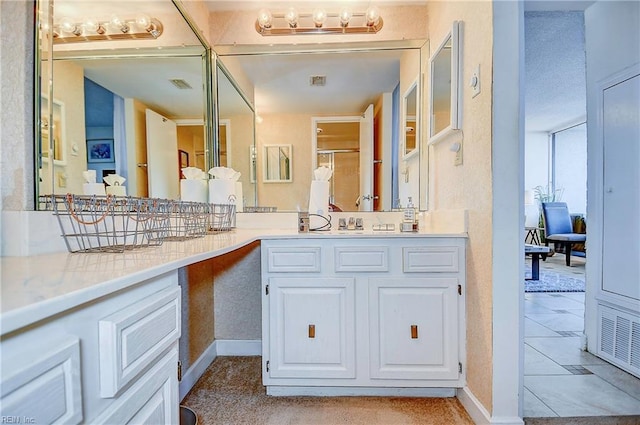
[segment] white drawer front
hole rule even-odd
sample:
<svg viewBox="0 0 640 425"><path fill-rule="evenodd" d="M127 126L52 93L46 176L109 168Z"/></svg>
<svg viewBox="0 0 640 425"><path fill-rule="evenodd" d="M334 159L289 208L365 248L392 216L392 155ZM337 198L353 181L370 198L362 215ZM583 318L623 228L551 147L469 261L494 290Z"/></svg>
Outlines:
<svg viewBox="0 0 640 425"><path fill-rule="evenodd" d="M334 247L335 261L335 272L385 272L389 270L389 248L384 246L376 247L365 246L361 247Z"/></svg>
<svg viewBox="0 0 640 425"><path fill-rule="evenodd" d="M268 247L268 271L273 273L284 272L320 272L321 268L321 247Z"/></svg>
<svg viewBox="0 0 640 425"><path fill-rule="evenodd" d="M107 317L99 322L100 357L100 396L106 398L113 397L128 383L140 373L158 356L176 341L180 335L180 291L178 287L164 290Z"/></svg>
<svg viewBox="0 0 640 425"><path fill-rule="evenodd" d="M179 424L179 409L177 374L176 370L178 358L177 342L173 347L165 356L155 363L152 369L141 377L132 387L125 392L97 418L89 422L97 424Z"/></svg>
<svg viewBox="0 0 640 425"><path fill-rule="evenodd" d="M406 273L418 272L422 273L427 272L459 272L459 252L457 247L403 247L403 271Z"/></svg>
<svg viewBox="0 0 640 425"><path fill-rule="evenodd" d="M78 424L83 420L81 385L80 356L80 346L78 338L70 338L67 342L55 347L32 347L41 354L37 359L29 359L27 367L22 369L15 366L16 372L2 380L2 398L0 404L3 423L37 423L60 424ZM6 369L14 367L3 361L3 374L12 371ZM22 358L23 364L27 364L26 358Z"/></svg>

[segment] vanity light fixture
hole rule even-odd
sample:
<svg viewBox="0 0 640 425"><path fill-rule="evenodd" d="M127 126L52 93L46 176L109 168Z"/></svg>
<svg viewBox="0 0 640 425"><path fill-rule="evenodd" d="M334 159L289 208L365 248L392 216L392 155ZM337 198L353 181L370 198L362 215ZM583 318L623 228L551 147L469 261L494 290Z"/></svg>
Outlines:
<svg viewBox="0 0 640 425"><path fill-rule="evenodd" d="M53 40L54 44L91 41L111 40L134 39L157 39L163 32L163 24L157 19L144 14L141 14L132 19L124 19L117 15L112 15L109 20L100 20L93 17L89 17L80 22L76 21L69 17L64 17L60 19L58 23L54 25L53 32Z"/></svg>
<svg viewBox="0 0 640 425"><path fill-rule="evenodd" d="M310 13L299 13L295 8L289 8L285 13L273 13L267 9L260 9L255 25L256 31L263 36L280 35L311 34L375 34L383 27L383 21L377 6L371 6L364 12L352 12L350 8L344 7L337 12L329 12L321 8L316 8Z"/></svg>

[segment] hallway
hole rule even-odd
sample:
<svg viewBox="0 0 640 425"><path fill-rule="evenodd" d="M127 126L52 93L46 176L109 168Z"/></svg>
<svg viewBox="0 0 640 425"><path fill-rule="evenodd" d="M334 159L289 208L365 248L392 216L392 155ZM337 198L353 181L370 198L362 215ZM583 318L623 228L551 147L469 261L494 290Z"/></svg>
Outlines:
<svg viewBox="0 0 640 425"><path fill-rule="evenodd" d="M524 418L553 418L619 416L635 415L634 417L620 418L615 423L640 424L640 380L591 354L581 350L581 337L584 327L584 292L564 293L525 293L525 374L524 381L525 391ZM540 263L541 270L551 270L569 275L585 277L585 259L573 257L571 267L564 266L564 255L555 255ZM599 418L597 423L602 423L603 418Z"/></svg>

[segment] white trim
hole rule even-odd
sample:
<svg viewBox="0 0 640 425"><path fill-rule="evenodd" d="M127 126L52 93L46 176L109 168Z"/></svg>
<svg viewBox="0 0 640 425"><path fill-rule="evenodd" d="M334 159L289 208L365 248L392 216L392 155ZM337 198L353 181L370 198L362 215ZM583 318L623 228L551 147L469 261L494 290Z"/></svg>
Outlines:
<svg viewBox="0 0 640 425"><path fill-rule="evenodd" d="M217 339L217 356L262 356L262 340L221 340Z"/></svg>
<svg viewBox="0 0 640 425"><path fill-rule="evenodd" d="M500 2L493 2L493 56L492 159L492 285L492 341L491 406L487 406L498 423L511 423L512 418L521 418L523 413L524 363L524 290L522 285L513 285L513 282L522 282L524 278L524 147L524 13L523 2ZM515 237L514 229L520 229Z"/></svg>
<svg viewBox="0 0 640 425"><path fill-rule="evenodd" d="M176 124L178 126L204 126L204 120L200 118L195 118L191 119L177 119L173 120Z"/></svg>
<svg viewBox="0 0 640 425"><path fill-rule="evenodd" d="M455 388L394 388L372 387L319 387L297 386L267 386L266 393L271 396L387 396L391 397L395 396L404 397L455 397Z"/></svg>
<svg viewBox="0 0 640 425"><path fill-rule="evenodd" d="M515 425L521 425L525 423L521 417L491 417L489 413L486 409L474 395L468 387L465 387L457 390L456 396L467 412L476 425L482 425L488 424Z"/></svg>
<svg viewBox="0 0 640 425"><path fill-rule="evenodd" d="M491 422L490 414L466 385L465 387L457 390L456 396L476 425L490 424Z"/></svg>
<svg viewBox="0 0 640 425"><path fill-rule="evenodd" d="M202 354L194 363L182 377L182 379L179 383L179 399L182 400L189 392L211 364L217 358L217 341L214 341Z"/></svg>

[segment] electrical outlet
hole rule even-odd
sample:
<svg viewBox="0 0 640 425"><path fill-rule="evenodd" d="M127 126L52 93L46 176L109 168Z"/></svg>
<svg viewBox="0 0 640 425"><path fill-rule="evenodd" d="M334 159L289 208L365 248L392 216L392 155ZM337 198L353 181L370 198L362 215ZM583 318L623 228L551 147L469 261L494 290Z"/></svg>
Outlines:
<svg viewBox="0 0 640 425"><path fill-rule="evenodd" d="M472 98L480 94L480 65L478 64L474 70L471 77L470 82L470 86L472 89Z"/></svg>

